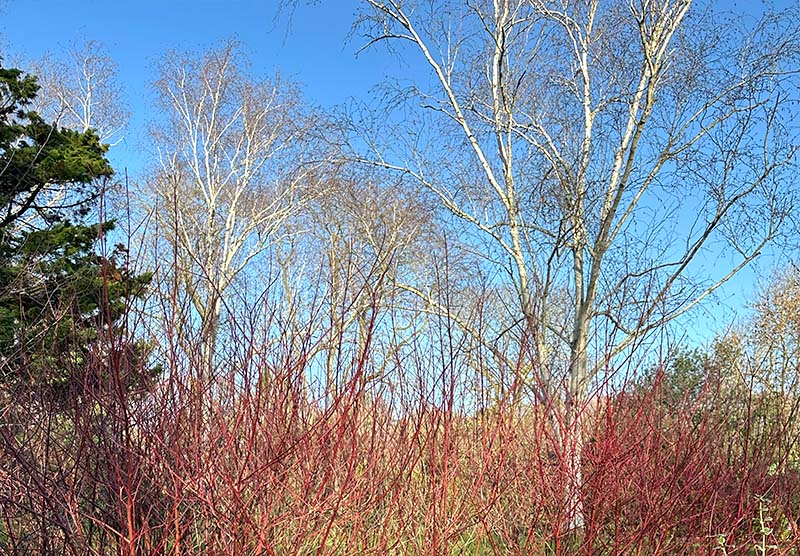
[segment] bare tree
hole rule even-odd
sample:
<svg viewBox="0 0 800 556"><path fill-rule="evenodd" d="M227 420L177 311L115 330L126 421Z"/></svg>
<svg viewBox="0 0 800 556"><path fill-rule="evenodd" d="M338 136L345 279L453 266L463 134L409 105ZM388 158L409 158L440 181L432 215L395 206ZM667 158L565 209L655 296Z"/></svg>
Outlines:
<svg viewBox="0 0 800 556"><path fill-rule="evenodd" d="M614 357L700 303L749 263L779 234L792 206L798 137L792 105L797 97L800 37L794 14L771 14L750 28L684 0L637 0L601 2L597 0L514 0L431 2L365 0L359 25L370 45L388 43L399 56L424 62L430 75L405 90L404 117L387 142L379 134L360 139L354 150L359 161L410 177L434 195L457 227L467 249L477 253L513 286L516 300L503 327L517 325L518 338L527 337L536 350L531 373L523 377L541 399L560 400L566 410L562 424L571 431L594 381ZM564 436L580 453L580 432ZM725 265L707 262L714 257L724 259ZM580 475L575 460L567 468Z"/></svg>
<svg viewBox="0 0 800 556"><path fill-rule="evenodd" d="M153 127L153 136L159 152L159 168L149 184L152 207L161 237L170 246L162 264L162 279L171 280L190 303L184 327L194 319L199 325L205 370L211 371L222 311L237 277L286 233L285 224L307 201L314 191L314 175L319 166L310 149L309 132L313 119L303 109L297 88L277 78L256 81L244 73L245 60L233 42L200 56L171 53L163 59L156 87L166 119Z"/></svg>
<svg viewBox="0 0 800 556"><path fill-rule="evenodd" d="M83 131L94 129L103 141L114 145L121 141L129 116L117 82L117 64L97 41L89 41L80 46L74 45L59 55L51 54L34 63L34 73L38 75L41 91L37 98L37 110L47 121L54 121L62 126Z"/></svg>
<svg viewBox="0 0 800 556"><path fill-rule="evenodd" d="M369 0L361 23L373 42L392 40L409 42L428 65L436 82L430 92L417 85L411 91L427 114L424 145L417 134L413 143L361 155L359 160L411 176L435 194L447 210L495 249L492 261L505 267L517 291L519 312L537 343L540 364L548 360L546 354L561 342L570 351L569 392L579 397L604 361L588 364L592 323L603 319L616 340L608 356L614 356L637 338L685 313L752 260L778 231L791 206L790 173L797 147L788 115L796 81L797 33L778 17L765 20L748 39L734 41L718 29L703 33L706 14L689 17L690 2L561 2L495 1L493 5L452 3L435 15L421 5ZM723 275L694 272L705 254L719 251L723 240L738 258ZM550 298L566 288L572 305L567 324L552 321Z"/></svg>
<svg viewBox="0 0 800 556"><path fill-rule="evenodd" d="M321 261L326 293L325 298L328 341L324 343L328 358L325 363L327 383L334 386L340 382L336 359L340 358L343 344L352 344L358 353L363 353L368 343L381 346L373 361L376 365L371 378L386 378L392 361L422 328L425 316L416 311L408 311L409 304L401 302L401 297L409 295L397 284L410 282L409 276L417 276L430 260L429 253L434 242L433 233L435 228L421 202L412 191L397 182L393 188L386 188L371 175L351 169L340 169L338 178L328 182L309 212L308 237L314 245L307 258Z"/></svg>

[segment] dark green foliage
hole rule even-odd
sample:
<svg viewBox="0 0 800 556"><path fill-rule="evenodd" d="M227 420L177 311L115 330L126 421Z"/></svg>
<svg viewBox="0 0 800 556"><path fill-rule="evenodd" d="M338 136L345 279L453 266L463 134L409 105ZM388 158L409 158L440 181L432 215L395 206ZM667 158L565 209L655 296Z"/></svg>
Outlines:
<svg viewBox="0 0 800 556"><path fill-rule="evenodd" d="M5 237L18 231L18 220L38 216L47 223L63 219L67 210L72 209L84 215L99 193L98 180L111 177L114 173L105 155L107 148L92 131L81 133L45 123L37 113L27 110L28 105L35 99L38 88L34 77L22 74L19 70L0 68L0 229ZM63 198L53 199L57 193L67 193ZM13 241L6 237L5 242Z"/></svg>
<svg viewBox="0 0 800 556"><path fill-rule="evenodd" d="M126 266L126 251L122 245L100 255L102 241L114 228L114 222L92 223L86 220L97 207L103 189L114 173L106 157L107 148L93 131L78 132L47 123L36 113L27 109L39 91L35 78L18 70L0 67L0 380L22 386L39 386L57 390L76 386L70 383L75 370L85 368L90 355L97 359L108 354L108 345L120 331L120 323L131 300L142 293L149 279L147 275L134 276ZM132 351L141 358L141 348Z"/></svg>

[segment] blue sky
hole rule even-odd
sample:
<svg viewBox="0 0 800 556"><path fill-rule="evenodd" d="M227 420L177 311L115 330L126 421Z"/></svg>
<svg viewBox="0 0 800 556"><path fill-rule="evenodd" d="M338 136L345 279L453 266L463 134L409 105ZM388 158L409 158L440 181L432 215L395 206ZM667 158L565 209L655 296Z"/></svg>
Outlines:
<svg viewBox="0 0 800 556"><path fill-rule="evenodd" d="M396 69L392 59L367 51L356 58L359 39L347 40L357 9L357 1L345 0L298 4L292 12L276 0L144 0L138 1L110 0L0 0L0 46L6 58L30 60L87 40L97 40L118 64L120 82L133 117L126 141L117 150L115 163L139 169L138 152L145 137L144 128L153 97L149 84L154 78L154 63L168 50L200 50L219 45L231 38L238 39L251 59L254 73L268 75L280 70L281 75L299 83L309 103L326 107L341 104L351 97L364 97L368 91Z"/></svg>
<svg viewBox="0 0 800 556"><path fill-rule="evenodd" d="M111 157L116 167L127 167L134 176L142 167L147 149L145 128L153 97L148 84L154 79L154 62L169 49L200 50L217 45L232 37L239 40L252 60L254 73L267 75L279 70L282 75L300 83L307 101L327 108L340 104L352 97L366 99L370 90L387 78L400 76L414 70L399 65L397 60L380 49L367 51L356 58L356 52L364 41L358 37L347 40L360 2L353 0L300 1L292 13L277 0L0 0L0 46L5 58L37 59L47 52L56 52L73 42L80 43L89 39L99 41L118 64L121 85L133 116L127 138ZM745 299L752 299L758 275L750 270L724 290L721 304L709 306L711 318L718 323L713 325L699 313L694 325L701 330L727 322L731 311L740 310ZM759 11L769 1L721 1L721 7ZM796 4L798 0L780 0L778 6ZM767 259L762 266L769 269L771 262Z"/></svg>
<svg viewBox="0 0 800 556"><path fill-rule="evenodd" d="M168 0L115 1L101 0L62 1L50 0L7 0L0 9L0 30L12 52L20 51L33 58L77 39L95 39L101 42L118 63L127 88L150 79L152 61L170 49L203 49L234 37L242 42L252 57L255 69L269 72L277 67L285 74L302 80L310 97L318 102L335 103L361 91L372 82L382 77L380 57L367 55L354 65L356 43L346 44L346 39L354 19L358 2L347 0L298 5L292 13L275 0Z"/></svg>

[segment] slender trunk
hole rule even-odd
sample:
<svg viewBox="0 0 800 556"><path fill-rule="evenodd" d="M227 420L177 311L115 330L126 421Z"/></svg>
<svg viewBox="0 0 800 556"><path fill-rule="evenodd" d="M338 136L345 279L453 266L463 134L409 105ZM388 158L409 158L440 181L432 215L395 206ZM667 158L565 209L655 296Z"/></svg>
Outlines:
<svg viewBox="0 0 800 556"><path fill-rule="evenodd" d="M219 323L221 316L221 300L215 295L210 299L205 315L201 324L201 359L200 382L204 384L210 382L214 375L216 355L216 348L219 331Z"/></svg>
<svg viewBox="0 0 800 556"><path fill-rule="evenodd" d="M561 437L564 460L566 509L569 516L569 532L580 533L584 527L585 519L582 495L582 485L583 481L581 464L584 445L584 413L587 390L587 351L589 328L589 319L584 307L576 316L576 324L571 345L571 352L563 420L564 432Z"/></svg>

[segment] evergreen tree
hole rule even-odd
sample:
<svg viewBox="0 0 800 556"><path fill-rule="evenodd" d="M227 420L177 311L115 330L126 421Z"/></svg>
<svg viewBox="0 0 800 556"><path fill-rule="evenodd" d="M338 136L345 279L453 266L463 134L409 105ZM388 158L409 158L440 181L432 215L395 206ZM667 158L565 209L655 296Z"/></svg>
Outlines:
<svg viewBox="0 0 800 556"><path fill-rule="evenodd" d="M150 275L134 275L127 269L125 248L120 244L105 254L101 253L104 239L114 228L114 222L93 223L89 219L99 206L100 196L114 173L106 156L107 148L93 131L79 132L47 123L29 107L36 97L38 89L36 78L17 69L4 68L0 60L0 380L8 385L43 387L55 392L86 385L86 376L76 385L75 370L86 368L90 361L108 360L121 348L129 358L142 360L142 346L113 340L121 333L120 322L130 301L143 293Z"/></svg>

